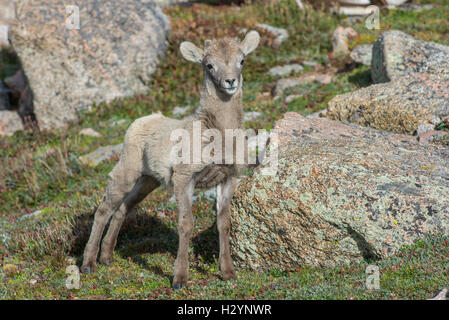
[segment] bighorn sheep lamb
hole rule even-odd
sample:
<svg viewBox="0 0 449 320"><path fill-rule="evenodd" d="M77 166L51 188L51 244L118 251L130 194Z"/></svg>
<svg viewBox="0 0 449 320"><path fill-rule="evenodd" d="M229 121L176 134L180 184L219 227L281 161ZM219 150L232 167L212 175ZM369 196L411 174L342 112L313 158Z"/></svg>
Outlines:
<svg viewBox="0 0 449 320"><path fill-rule="evenodd" d="M236 176L239 166L235 164L224 164L215 162L185 163L172 163L171 153L175 143L170 136L174 130L184 129L192 136L196 122L200 122L202 128L215 130L224 136L225 130L243 128L242 92L242 70L245 57L259 46L260 35L255 31L250 31L241 42L233 38L227 38L216 40L206 40L204 51L190 42L182 42L179 49L185 59L202 65L204 72L204 79L200 97L200 106L195 114L184 119L178 120L165 117L159 113L140 118L133 122L127 131L120 159L110 174L110 179L106 193L96 212L89 240L86 246L81 271L87 273L95 270L100 241L107 222L112 217L109 228L102 242L99 262L107 265L111 263L118 234L127 212L146 197L149 193L159 186L172 187L177 201L178 213L179 246L174 268L173 288L177 289L186 285L188 278L188 247L193 227L192 196L195 188L217 186L217 223L220 243L219 262L224 280L237 279L230 254L229 236L230 228L230 202L234 191ZM201 145L205 143L202 130Z"/></svg>

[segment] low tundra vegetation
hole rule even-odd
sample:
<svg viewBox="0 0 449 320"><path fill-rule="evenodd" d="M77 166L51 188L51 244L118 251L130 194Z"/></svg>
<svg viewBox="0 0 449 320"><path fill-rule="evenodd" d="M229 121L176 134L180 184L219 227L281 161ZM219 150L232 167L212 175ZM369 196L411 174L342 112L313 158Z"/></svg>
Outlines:
<svg viewBox="0 0 449 320"><path fill-rule="evenodd" d="M426 299L448 284L449 264L449 236L438 234L427 237L403 249L394 256L380 261L364 261L358 265L329 268L303 267L296 270L272 270L265 272L238 271L238 281L221 282L218 267L218 234L216 230L214 202L206 199L200 191L193 208L196 221L190 252L191 258L189 287L176 291L170 289L177 246L176 207L169 201L171 194L157 189L142 203L134 216L128 217L120 233L112 267L98 266L97 273L80 276L80 289L66 289L66 266L81 264L82 252L89 234L94 212L106 187L107 175L118 159L112 159L93 167L81 164L77 158L102 146L120 143L129 124L136 118L159 111L170 117L174 107L189 105L193 111L198 101L201 81L200 69L183 60L178 49L180 43L186 39L200 45L208 38L242 35L240 30L254 28L255 23L264 23L288 29L290 38L277 47L271 35L261 30L262 43L245 64L244 110L262 112L258 119L247 124L248 128L268 129L289 110L306 115L325 108L331 97L371 84L369 66L341 66L330 84L313 83L289 89L277 101L271 98L270 91L279 78L267 74L269 67L312 60L319 64L319 70L326 71L333 65L331 38L336 25L345 24L345 18L318 11L299 11L294 0L283 0L275 3L234 6L215 6L196 4L188 8L172 7L164 10L172 21L168 49L145 94L92 106L92 110L80 115L80 122L69 127L51 132L20 132L0 139L0 299L204 299ZM374 41L382 30L398 29L426 40L449 45L448 1L440 0L441 7L422 12L381 11L381 30L367 30L363 22L353 25L360 35L349 42L349 48ZM380 267L380 290L367 290L365 270L370 263ZM16 61L8 60L0 64L0 76L9 76ZM83 128L92 128L101 134L101 138L78 135ZM285 97L292 94L302 95L289 103L285 103ZM441 125L441 130L448 130L447 125Z"/></svg>

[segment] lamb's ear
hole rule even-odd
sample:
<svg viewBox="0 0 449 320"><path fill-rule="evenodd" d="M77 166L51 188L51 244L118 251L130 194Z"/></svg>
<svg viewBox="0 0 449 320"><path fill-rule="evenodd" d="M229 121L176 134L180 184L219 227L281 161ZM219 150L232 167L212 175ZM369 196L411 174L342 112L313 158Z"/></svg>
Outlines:
<svg viewBox="0 0 449 320"><path fill-rule="evenodd" d="M250 31L246 36L244 40L241 42L240 47L244 54L247 55L256 49L258 45L260 40L260 36L258 32L256 31Z"/></svg>
<svg viewBox="0 0 449 320"><path fill-rule="evenodd" d="M181 53L186 60L197 63L201 63L203 59L203 50L197 47L197 46L190 42L182 42L180 45L180 49Z"/></svg>

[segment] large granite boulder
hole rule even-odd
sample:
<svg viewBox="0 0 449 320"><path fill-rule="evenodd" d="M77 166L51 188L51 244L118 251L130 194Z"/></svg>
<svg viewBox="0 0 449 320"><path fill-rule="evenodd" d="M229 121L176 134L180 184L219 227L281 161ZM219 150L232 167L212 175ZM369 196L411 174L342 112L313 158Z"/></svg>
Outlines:
<svg viewBox="0 0 449 320"><path fill-rule="evenodd" d="M433 118L442 118L449 114L449 78L443 74L414 73L397 79L387 83L373 85L356 91L334 97L328 104L327 118L353 123L378 129L407 134L414 134L420 124L428 122Z"/></svg>
<svg viewBox="0 0 449 320"><path fill-rule="evenodd" d="M276 175L263 175L262 166L241 182L232 200L231 244L233 257L237 266L257 270L265 270L273 268L293 269L304 265L321 266L332 266L359 262L363 259L374 259L383 258L393 254L401 247L409 244L429 233L438 232L449 233L449 149L439 146L418 143L411 136L399 135L321 118L307 119L296 113L287 113L284 118L276 123L274 130L279 136L278 170Z"/></svg>
<svg viewBox="0 0 449 320"><path fill-rule="evenodd" d="M69 3L61 0L39 0L33 1L17 0L17 16L15 22L10 25L9 38L20 59L32 91L34 100L34 111L41 129L49 129L63 126L78 119L78 112L96 103L143 92L147 89L146 83L155 69L159 57L166 49L166 34L169 28L169 22L158 6L152 0L115 0L111 1L89 0L74 0ZM79 30L77 24L77 10L66 5L76 6L79 10Z"/></svg>
<svg viewBox="0 0 449 320"><path fill-rule="evenodd" d="M431 71L440 73L449 62L449 47L432 42L428 42L418 39L401 31L393 30L384 32L381 35L374 43L372 56L371 73L373 81L377 83L382 83L397 79L412 72L423 72L425 68L427 72ZM438 61L446 61L445 66L438 66ZM425 65L430 62L433 67L433 69Z"/></svg>

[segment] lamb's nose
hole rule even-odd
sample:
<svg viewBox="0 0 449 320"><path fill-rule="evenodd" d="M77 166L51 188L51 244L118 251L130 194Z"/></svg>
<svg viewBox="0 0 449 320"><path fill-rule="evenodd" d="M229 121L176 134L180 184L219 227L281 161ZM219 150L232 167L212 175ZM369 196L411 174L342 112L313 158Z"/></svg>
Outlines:
<svg viewBox="0 0 449 320"><path fill-rule="evenodd" d="M229 84L230 86L234 86L233 85L236 79L226 79L225 82Z"/></svg>

